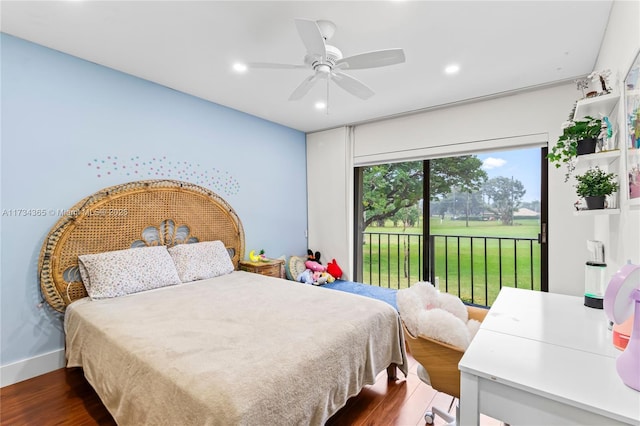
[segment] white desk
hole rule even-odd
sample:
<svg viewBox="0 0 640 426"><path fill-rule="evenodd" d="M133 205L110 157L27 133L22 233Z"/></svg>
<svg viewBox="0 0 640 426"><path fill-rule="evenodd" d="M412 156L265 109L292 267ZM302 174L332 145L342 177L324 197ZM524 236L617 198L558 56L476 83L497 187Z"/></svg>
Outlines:
<svg viewBox="0 0 640 426"><path fill-rule="evenodd" d="M589 425L640 424L640 393L623 384L616 372L615 361L620 352L613 347L604 312L583 306L582 298L517 289L503 288L473 341L460 361L461 378L460 425L479 425L479 412L514 425Z"/></svg>
<svg viewBox="0 0 640 426"><path fill-rule="evenodd" d="M616 358L621 352L612 345L612 333L607 327L608 321L604 310L591 308L584 306L583 298L521 289L503 288L482 324L482 329L489 330L594 353Z"/></svg>

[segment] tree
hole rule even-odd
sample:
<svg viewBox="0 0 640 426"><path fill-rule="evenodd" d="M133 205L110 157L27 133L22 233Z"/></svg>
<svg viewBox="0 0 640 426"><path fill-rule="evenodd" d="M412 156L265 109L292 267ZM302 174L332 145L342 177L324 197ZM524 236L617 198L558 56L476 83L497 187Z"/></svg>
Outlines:
<svg viewBox="0 0 640 426"><path fill-rule="evenodd" d="M396 222L401 222L403 227L403 232L408 227L414 227L419 222L419 218L422 212L417 203L412 206L401 209L392 219Z"/></svg>
<svg viewBox="0 0 640 426"><path fill-rule="evenodd" d="M513 225L513 212L519 208L522 198L526 192L522 183L518 180L501 176L491 179L486 182L484 189L485 194L489 197L490 201L488 210L496 214L504 225Z"/></svg>
<svg viewBox="0 0 640 426"><path fill-rule="evenodd" d="M422 188L423 176L422 161L377 165L365 168L363 172L363 205L365 216L365 229L373 222L382 222L386 219L395 217L400 210L416 205L422 197Z"/></svg>
<svg viewBox="0 0 640 426"><path fill-rule="evenodd" d="M469 155L464 156L435 159L431 161L430 190L430 198L434 200L452 192L454 186L458 192L472 193L479 190L487 179L487 173L482 168L482 161L475 156Z"/></svg>
<svg viewBox="0 0 640 426"><path fill-rule="evenodd" d="M387 164L368 167L363 170L363 205L365 216L364 229L372 223L395 217L400 210L417 205L422 198L424 175L421 161ZM458 187L460 192L472 192L478 189L488 176L481 168L483 162L475 156L465 156L445 158L431 160L431 175L430 196L431 200L437 200L449 193L454 185Z"/></svg>
<svg viewBox="0 0 640 426"><path fill-rule="evenodd" d="M446 214L450 207L449 202L445 197L441 200L431 201L430 204L430 211L432 215L437 215L443 220Z"/></svg>
<svg viewBox="0 0 640 426"><path fill-rule="evenodd" d="M438 198L450 192L455 187L456 191L466 193L464 204L465 208L465 216L466 226L469 227L469 218L471 203L471 194L479 190L488 177L486 172L482 168L482 161L475 156L466 156L442 158L431 161L431 182L430 195L432 199L436 197Z"/></svg>
<svg viewBox="0 0 640 426"><path fill-rule="evenodd" d="M460 212L464 210L464 207L466 203L466 196L455 186L451 188L451 192L447 194L442 196L440 203L442 206L439 210L442 219L444 219L444 213L448 212L454 219L458 217Z"/></svg>

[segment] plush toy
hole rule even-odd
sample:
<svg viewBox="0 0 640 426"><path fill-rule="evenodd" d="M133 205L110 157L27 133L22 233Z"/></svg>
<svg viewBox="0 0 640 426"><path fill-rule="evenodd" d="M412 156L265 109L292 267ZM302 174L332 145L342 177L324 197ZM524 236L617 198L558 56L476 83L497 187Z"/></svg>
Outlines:
<svg viewBox="0 0 640 426"><path fill-rule="evenodd" d="M332 259L332 261L328 263L328 264L326 269L328 273L336 279L340 279L342 275L342 271L341 269L338 265L335 259Z"/></svg>
<svg viewBox="0 0 640 426"><path fill-rule="evenodd" d="M307 252L307 260L314 261L320 264L321 264L321 253L318 251L317 250L314 255L314 252L312 250L308 249Z"/></svg>
<svg viewBox="0 0 640 426"><path fill-rule="evenodd" d="M255 250L251 250L249 254L249 259L253 262L257 262L261 261L265 262L270 260L266 258L265 251L260 249L259 254L255 254Z"/></svg>
<svg viewBox="0 0 640 426"><path fill-rule="evenodd" d="M313 275L313 284L316 285L322 285L326 283L327 282L327 278L326 273L320 272L314 272Z"/></svg>
<svg viewBox="0 0 640 426"><path fill-rule="evenodd" d="M331 283L335 281L335 279L332 275L327 272L325 272L321 274L323 275L321 276L326 277L326 283Z"/></svg>
<svg viewBox="0 0 640 426"><path fill-rule="evenodd" d="M315 272L309 269L306 269L298 275L296 281L301 282L306 284L319 285L324 285L322 284L333 282L334 278L326 272Z"/></svg>
<svg viewBox="0 0 640 426"><path fill-rule="evenodd" d="M314 282L313 273L310 269L306 269L297 276L296 281L308 284L313 284Z"/></svg>
<svg viewBox="0 0 640 426"><path fill-rule="evenodd" d="M321 285L335 281L335 277L331 274L327 272L327 267L319 263L320 255L319 251L314 254L311 250L308 250L308 257L304 264L305 270L299 273L296 279L296 281L308 284ZM302 262L302 257L298 262Z"/></svg>
<svg viewBox="0 0 640 426"><path fill-rule="evenodd" d="M322 285L328 283L334 282L336 280L329 273L325 272L314 272L313 275L314 282L312 283L315 285Z"/></svg>
<svg viewBox="0 0 640 426"><path fill-rule="evenodd" d="M305 263L306 268L314 272L325 272L327 268L323 265L322 265L315 261L307 260Z"/></svg>

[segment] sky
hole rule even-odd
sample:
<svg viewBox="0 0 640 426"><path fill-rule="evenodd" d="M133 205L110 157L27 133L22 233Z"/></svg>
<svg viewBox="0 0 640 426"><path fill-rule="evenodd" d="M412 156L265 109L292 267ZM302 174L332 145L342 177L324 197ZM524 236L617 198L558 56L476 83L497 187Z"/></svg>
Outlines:
<svg viewBox="0 0 640 426"><path fill-rule="evenodd" d="M501 176L512 178L521 182L527 191L521 200L525 202L540 200L541 148L537 148L517 149L513 150L482 153L476 155L479 159L483 161L483 169L487 172L489 179Z"/></svg>

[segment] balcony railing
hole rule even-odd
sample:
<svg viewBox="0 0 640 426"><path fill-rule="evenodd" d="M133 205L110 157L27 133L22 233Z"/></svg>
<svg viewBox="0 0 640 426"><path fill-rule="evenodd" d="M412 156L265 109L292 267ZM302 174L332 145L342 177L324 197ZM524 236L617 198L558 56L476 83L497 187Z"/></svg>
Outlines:
<svg viewBox="0 0 640 426"><path fill-rule="evenodd" d="M540 290L540 247L536 238L523 238L486 236L431 235L429 239L429 253L430 277L423 277L423 236L418 234L382 233L364 232L363 261L362 281L368 284L397 289L406 288L418 281L431 281L442 291L457 295L466 302L490 307L502 286Z"/></svg>

